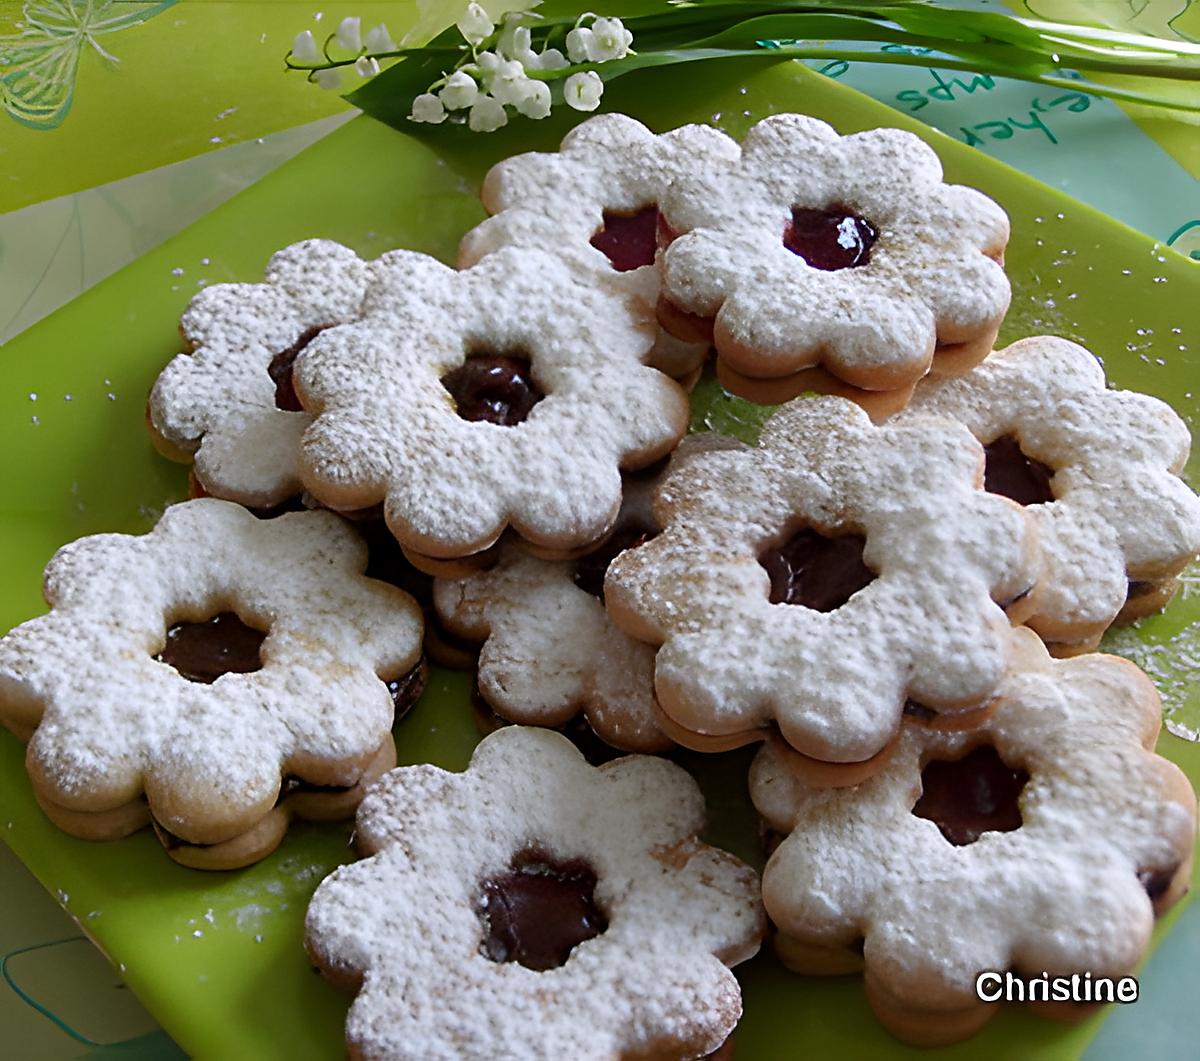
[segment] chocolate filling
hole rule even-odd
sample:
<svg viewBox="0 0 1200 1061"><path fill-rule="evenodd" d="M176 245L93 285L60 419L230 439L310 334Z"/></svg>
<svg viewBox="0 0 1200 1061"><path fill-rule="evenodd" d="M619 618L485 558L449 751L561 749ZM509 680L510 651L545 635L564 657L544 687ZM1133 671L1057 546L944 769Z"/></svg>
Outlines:
<svg viewBox="0 0 1200 1061"><path fill-rule="evenodd" d="M770 575L770 602L799 605L823 612L833 611L874 580L877 575L862 561L866 538L854 533L829 537L807 527L799 530L780 545L771 547L759 554L759 563Z"/></svg>
<svg viewBox="0 0 1200 1061"><path fill-rule="evenodd" d="M514 961L529 969L541 971L564 966L575 946L605 932L609 922L593 898L598 875L584 860L558 861L542 849L531 846L514 855L509 872L484 880L478 913L484 929L481 951L490 960L500 963Z"/></svg>
<svg viewBox="0 0 1200 1061"><path fill-rule="evenodd" d="M1054 497L1050 484L1054 469L1025 454L1016 438L1010 435L1004 435L985 446L985 489L989 492L1002 495L1025 506L1053 501Z"/></svg>
<svg viewBox="0 0 1200 1061"><path fill-rule="evenodd" d="M599 599L603 599L603 589L606 573L612 561L624 551L638 547L655 537L658 532L642 524L631 524L617 530L597 549L576 560L575 565L574 582L581 589Z"/></svg>
<svg viewBox="0 0 1200 1061"><path fill-rule="evenodd" d="M1128 580L1126 602L1155 590L1159 587L1155 582L1139 580Z"/></svg>
<svg viewBox="0 0 1200 1061"><path fill-rule="evenodd" d="M872 246L877 238L878 232L871 223L843 204L835 204L825 209L793 207L791 220L784 231L783 242L785 247L805 260L807 264L816 269L830 271L861 266L868 263Z"/></svg>
<svg viewBox="0 0 1200 1061"><path fill-rule="evenodd" d="M1157 902L1168 890L1178 870L1178 865L1164 869L1139 871L1138 879L1152 903Z"/></svg>
<svg viewBox="0 0 1200 1061"><path fill-rule="evenodd" d="M423 658L409 671L397 678L385 681L395 708L394 722L399 722L411 709L423 694L428 676L428 669Z"/></svg>
<svg viewBox="0 0 1200 1061"><path fill-rule="evenodd" d="M934 710L909 698L905 703L903 710L903 714L920 722L928 722L937 718L938 713Z"/></svg>
<svg viewBox="0 0 1200 1061"><path fill-rule="evenodd" d="M654 263L657 246L657 235L659 216L658 208L653 205L631 213L604 210L603 215L603 225L590 239L590 244L606 255L616 271L628 271Z"/></svg>
<svg viewBox="0 0 1200 1061"><path fill-rule="evenodd" d="M951 844L962 846L973 843L986 831L1014 831L1022 825L1018 798L1030 776L1024 769L1009 767L992 745L981 745L959 760L931 760L922 771L922 794L911 810L914 815L933 821Z"/></svg>
<svg viewBox="0 0 1200 1061"><path fill-rule="evenodd" d="M268 367L268 372L275 385L275 404L278 409L286 411L302 411L302 407L295 390L293 380L293 368L296 357L307 347L315 337L329 326L319 325L308 329L289 347L275 355Z"/></svg>
<svg viewBox="0 0 1200 1061"><path fill-rule="evenodd" d="M484 421L502 426L514 426L526 420L533 408L545 396L533 380L529 359L518 356L478 354L467 358L462 365L442 377L441 383L454 400L457 414L467 421Z"/></svg>
<svg viewBox="0 0 1200 1061"><path fill-rule="evenodd" d="M223 612L206 621L176 623L167 630L164 648L152 658L169 665L189 681L210 684L225 673L251 673L262 669L260 649L267 634L247 625L233 612Z"/></svg>

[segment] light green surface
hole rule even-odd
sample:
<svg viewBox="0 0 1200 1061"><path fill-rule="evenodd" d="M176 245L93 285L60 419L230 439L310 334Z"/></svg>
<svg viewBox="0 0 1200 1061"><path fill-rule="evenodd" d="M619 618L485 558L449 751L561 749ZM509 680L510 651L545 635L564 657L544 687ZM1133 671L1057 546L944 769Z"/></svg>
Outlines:
<svg viewBox="0 0 1200 1061"><path fill-rule="evenodd" d="M366 120L356 120L203 220L6 346L0 406L0 444L9 458L0 474L5 511L0 537L6 577L0 601L0 629L39 612L39 572L56 547L77 536L103 530L145 531L166 502L183 496L183 471L154 456L140 423L144 397L159 368L177 350L176 321L193 287L182 289L174 269L208 282L258 278L271 251L311 235L339 239L369 256L399 244L449 257L461 232L482 216L473 190L486 165L503 154L556 142L565 127L560 117L480 139L449 129L428 130L424 145ZM16 740L0 733L0 833L121 968L142 1001L189 1053L205 1057L338 1057L346 1002L308 969L298 943L305 901L324 871L349 856L346 827L299 826L270 860L238 874L204 875L174 866L147 833L106 846L70 840L49 826L33 804ZM943 152L951 178L977 184L998 198L1014 218L1009 264L1016 292L1008 337L1048 329L1092 343L1117 384L1160 394L1195 423L1197 355L1176 348L1196 339L1196 271L1179 256L911 122ZM905 120L799 68L724 65L627 79L611 87L606 101L661 128L722 113L721 125L734 134L773 110L802 109L832 120L845 131ZM737 1033L739 1058L908 1056L871 1019L857 979L816 981L787 976L767 957L745 968L747 1014ZM438 676L420 705L396 731L402 759L462 767L474 739L463 676ZM1056 1058L1078 1055L1099 1022L1069 1028L1007 1011L982 1036L938 1056ZM702 764L719 841L733 833L743 855L757 844L741 780L748 752ZM1174 638L1200 611L1192 598L1143 626L1147 637ZM1179 1023L1146 999L1118 1019L1138 1018L1145 1043ZM1195 746L1164 736L1161 749L1198 777L1200 754ZM743 412L707 390L708 416L724 421ZM1176 975L1195 980L1196 955L1184 952Z"/></svg>
<svg viewBox="0 0 1200 1061"><path fill-rule="evenodd" d="M303 4L287 0L181 0L139 25L96 35L96 43L118 61L107 59L85 42L61 76L70 83L70 107L58 127L48 132L21 126L0 108L0 212L71 193L347 110L339 95L306 85L302 74L286 75L283 60L296 33L309 28L323 41L345 16L360 15L364 29L385 21L397 35L415 20L416 0L380 0ZM0 0L0 35L12 35L48 0ZM137 8L139 4L118 0L103 17Z"/></svg>

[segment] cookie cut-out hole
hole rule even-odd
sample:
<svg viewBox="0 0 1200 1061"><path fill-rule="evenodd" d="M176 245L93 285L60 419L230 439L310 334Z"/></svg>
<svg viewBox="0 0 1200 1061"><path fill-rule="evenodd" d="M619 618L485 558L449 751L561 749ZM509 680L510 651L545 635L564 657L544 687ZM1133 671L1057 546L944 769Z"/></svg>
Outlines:
<svg viewBox="0 0 1200 1061"><path fill-rule="evenodd" d="M862 561L866 538L857 534L828 536L808 527L799 530L781 544L770 548L760 554L759 561L770 577L770 602L800 605L821 612L830 612L843 605L855 594L873 581L877 574Z"/></svg>
<svg viewBox="0 0 1200 1061"><path fill-rule="evenodd" d="M297 357L312 341L316 336L326 329L329 325L320 325L308 329L289 347L275 355L268 366L268 373L275 385L275 404L278 409L285 411L303 411L303 407L298 398L293 384L293 366Z"/></svg>
<svg viewBox="0 0 1200 1061"><path fill-rule="evenodd" d="M1008 766L993 745L982 745L958 760L931 760L922 771L922 794L911 810L914 815L933 821L947 841L956 846L963 846L976 842L985 831L1007 832L1021 828L1022 822L1018 798L1030 775L1022 768Z"/></svg>
<svg viewBox="0 0 1200 1061"><path fill-rule="evenodd" d="M824 271L831 271L862 266L869 262L871 249L879 233L871 223L843 204L834 204L824 209L793 207L791 220L785 229L783 237L784 246L800 257L813 268Z"/></svg>
<svg viewBox="0 0 1200 1061"><path fill-rule="evenodd" d="M176 623L167 630L164 647L153 658L170 666L189 681L210 684L225 673L254 673L262 668L260 649L267 634L247 625L234 612L222 612L205 621Z"/></svg>
<svg viewBox="0 0 1200 1061"><path fill-rule="evenodd" d="M482 881L479 914L484 930L481 951L487 958L498 963L514 961L531 970L542 971L563 966L576 946L605 932L608 920L593 898L598 875L584 860L558 861L539 848L529 847L514 855L509 872Z"/></svg>
<svg viewBox="0 0 1200 1061"><path fill-rule="evenodd" d="M603 590L606 573L613 560L625 551L639 547L656 536L655 529L635 524L617 530L597 549L576 560L574 578L576 586L598 599L603 599Z"/></svg>
<svg viewBox="0 0 1200 1061"><path fill-rule="evenodd" d="M1055 500L1050 484L1055 469L1025 454L1016 438L1010 435L1004 435L985 446L985 490L1006 497L1024 506L1049 502Z"/></svg>
<svg viewBox="0 0 1200 1061"><path fill-rule="evenodd" d="M635 212L603 211L603 225L590 239L590 245L604 253L616 271L628 271L654 263L657 244L659 212L656 206L652 205Z"/></svg>
<svg viewBox="0 0 1200 1061"><path fill-rule="evenodd" d="M442 377L441 382L454 401L457 414L467 421L484 421L501 426L514 426L526 420L535 405L545 397L534 381L529 359L522 356L481 353L469 356L462 365Z"/></svg>

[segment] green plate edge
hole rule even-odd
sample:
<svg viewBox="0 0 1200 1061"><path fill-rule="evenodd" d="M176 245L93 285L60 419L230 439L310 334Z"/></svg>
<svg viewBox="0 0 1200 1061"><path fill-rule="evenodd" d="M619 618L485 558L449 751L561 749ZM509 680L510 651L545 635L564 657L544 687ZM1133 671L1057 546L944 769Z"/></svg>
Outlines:
<svg viewBox="0 0 1200 1061"><path fill-rule="evenodd" d="M0 398L0 499L5 582L0 590L0 630L41 612L40 572L58 545L98 531L145 532L166 504L185 497L185 472L154 455L140 422L146 394L158 370L178 350L177 318L200 283L259 279L269 253L295 240L318 236L340 240L368 257L401 245L451 260L460 234L484 216L473 194L489 164L516 151L552 148L578 115L557 115L539 124L521 122L485 138L446 128L420 129L420 140L364 119L354 121L3 348L5 383ZM206 875L175 867L147 833L113 844L86 844L58 833L38 812L24 774L20 743L0 732L0 835L123 972L129 985L186 1051L198 1057L313 1058L340 1056L346 1001L310 970L299 947L304 907L315 884L333 866L351 857L348 827L299 826L271 858L241 873ZM832 121L843 133L886 124L910 129L927 139L943 158L949 179L982 187L1009 211L1014 229L1007 259L1015 299L1003 339L1049 331L1079 340L1102 356L1113 384L1155 394L1170 402L1193 428L1200 408L1196 352L1185 349L1185 331L1194 329L1197 270L1182 257L1091 209L798 64L707 63L631 76L608 88L605 109L624 110L660 130L690 121L711 121L737 137L766 114L798 109ZM788 976L766 955L741 968L748 1010L735 1036L738 1058L924 1056L893 1041L872 1019L857 978L819 980ZM420 705L396 730L402 760L462 769L478 736L464 708L470 682L464 675L437 673ZM969 1043L934 1052L947 1058L1076 1058L1097 1031L1103 1016L1069 1027L1008 1009ZM756 837L745 830L744 752L698 766L709 800L713 836L758 862ZM694 397L696 423L752 435L762 415L709 386ZM1166 644L1200 616L1195 600L1180 600L1136 631L1145 644ZM1200 748L1163 733L1159 749L1200 780ZM1169 930L1182 905L1157 928L1156 942ZM1194 453L1187 478L1200 479Z"/></svg>

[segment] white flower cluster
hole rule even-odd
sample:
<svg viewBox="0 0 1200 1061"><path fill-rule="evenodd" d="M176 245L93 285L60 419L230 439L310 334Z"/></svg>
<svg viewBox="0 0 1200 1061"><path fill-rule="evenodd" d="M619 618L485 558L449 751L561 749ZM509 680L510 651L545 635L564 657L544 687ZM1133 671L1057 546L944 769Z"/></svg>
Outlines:
<svg viewBox="0 0 1200 1061"><path fill-rule="evenodd" d="M378 74L381 69L377 56L397 52L397 46L384 23L369 30L364 40L361 29L361 18L348 17L343 19L333 37L321 48L310 30L304 30L294 38L290 58L301 68L329 62L328 48L335 42L339 51L354 59L352 68L360 77L367 78ZM342 86L342 70L336 67L312 69L310 78L323 89L336 90Z"/></svg>
<svg viewBox="0 0 1200 1061"><path fill-rule="evenodd" d="M534 51L530 24L539 17L525 12L508 12L502 18L499 30L479 3L470 2L456 26L471 48L471 58L413 100L410 121L438 124L455 112L465 112L470 130L490 133L508 123L508 107L529 118L540 119L551 113L552 93L548 83L529 72L563 70L574 64L601 63L627 56L633 37L618 18L602 18L589 13L581 16L566 38L567 57L557 48L547 47ZM603 81L593 69L567 75L563 85L564 101L575 110L590 111L597 109L603 92Z"/></svg>

